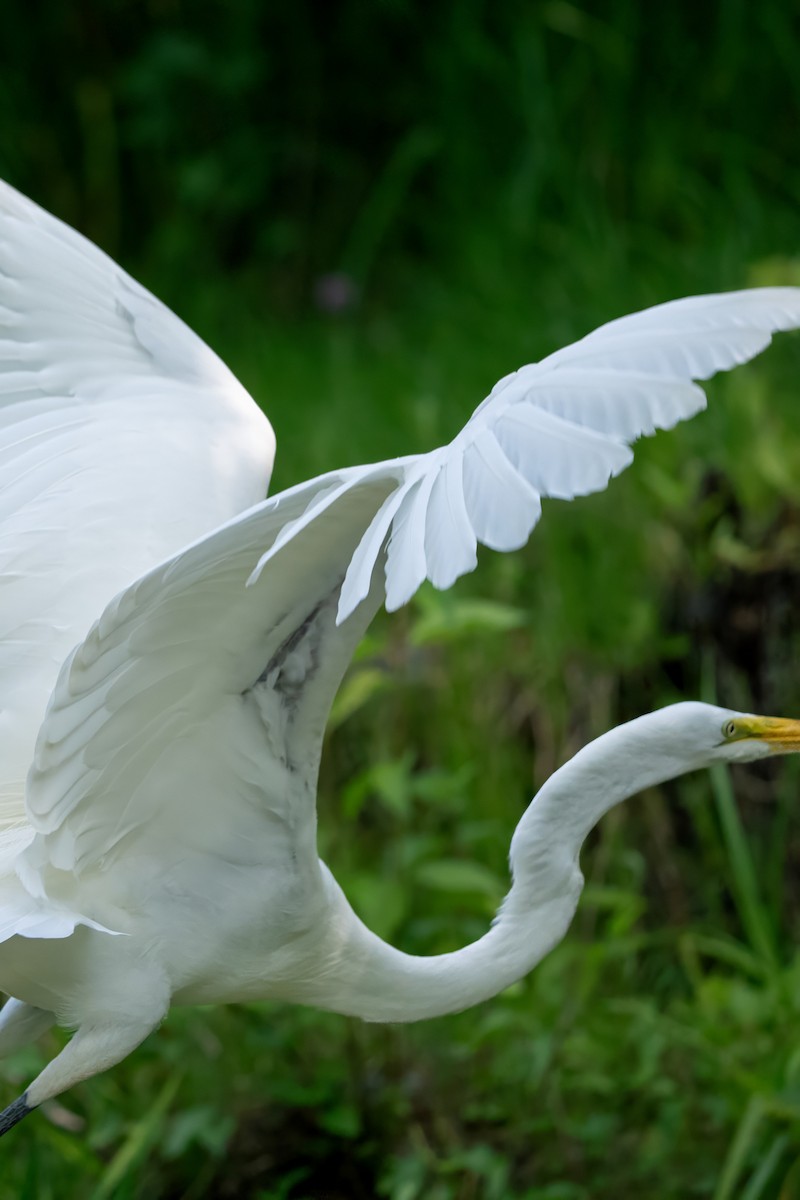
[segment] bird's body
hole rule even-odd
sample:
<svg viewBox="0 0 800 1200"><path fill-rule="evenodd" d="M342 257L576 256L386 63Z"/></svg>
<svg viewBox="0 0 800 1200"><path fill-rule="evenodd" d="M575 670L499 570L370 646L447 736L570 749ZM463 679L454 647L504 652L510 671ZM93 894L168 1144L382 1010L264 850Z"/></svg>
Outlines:
<svg viewBox="0 0 800 1200"><path fill-rule="evenodd" d="M630 462L632 440L698 412L706 400L694 381L747 360L767 345L774 330L800 327L800 289L778 288L678 301L611 323L573 345L500 381L449 445L427 454L333 472L263 501L275 449L270 426L229 372L188 329L91 245L4 185L0 190L0 792L0 987L12 998L0 1014L0 1053L31 1039L54 1021L77 1030L72 1040L0 1119L0 1133L45 1099L123 1058L162 1020L171 1005L276 998L374 1020L413 1020L467 1007L523 976L565 934L583 886L577 859L583 837L608 808L637 790L707 764L799 748L798 726L702 705L676 705L621 727L592 743L551 778L522 817L511 845L512 888L486 937L453 954L418 959L393 949L364 927L316 850L317 769L329 707L358 642L381 603L396 609L427 579L444 588L475 565L478 542L502 551L523 545L539 518L543 495L567 498L600 489Z"/></svg>

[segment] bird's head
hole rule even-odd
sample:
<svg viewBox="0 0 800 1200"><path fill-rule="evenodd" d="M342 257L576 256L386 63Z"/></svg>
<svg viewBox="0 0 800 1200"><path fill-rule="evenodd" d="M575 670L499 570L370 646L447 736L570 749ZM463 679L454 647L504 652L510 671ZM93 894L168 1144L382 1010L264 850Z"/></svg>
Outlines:
<svg viewBox="0 0 800 1200"><path fill-rule="evenodd" d="M670 706L661 711L667 717L669 728L665 732L668 738L680 739L684 751L694 752L698 759L709 765L715 762L748 762L774 755L800 752L800 720L778 717L770 717L744 713L704 703L688 702Z"/></svg>

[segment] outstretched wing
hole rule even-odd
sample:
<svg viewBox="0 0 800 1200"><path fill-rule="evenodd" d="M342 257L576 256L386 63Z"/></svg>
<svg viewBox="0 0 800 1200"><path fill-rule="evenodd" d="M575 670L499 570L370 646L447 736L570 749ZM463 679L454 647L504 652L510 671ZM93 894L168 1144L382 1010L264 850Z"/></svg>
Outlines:
<svg viewBox="0 0 800 1200"><path fill-rule="evenodd" d="M88 241L0 181L0 707L0 829L23 818L24 781L36 735L61 663L113 595L167 555L265 496L275 444L267 420L216 356L175 316Z"/></svg>
<svg viewBox="0 0 800 1200"><path fill-rule="evenodd" d="M571 498L601 489L632 461L631 442L697 414L706 404L704 391L694 382L747 361L769 345L773 332L800 327L800 288L769 288L690 298L667 303L608 323L580 341L502 379L449 446L408 463L401 482L373 518L350 564L340 598L340 619L353 610L366 593L376 559L387 538L386 597L390 611L405 603L425 579L444 589L476 565L476 543L506 552L524 545L541 515L541 497ZM278 545L292 537L295 529L287 527ZM297 526L315 518L313 506Z"/></svg>
<svg viewBox="0 0 800 1200"><path fill-rule="evenodd" d="M397 481L389 474L359 470L325 477L270 499L161 565L120 594L65 663L38 740L27 789L27 810L37 837L16 864L27 889L38 901L57 896L61 930L64 906L111 929L124 928L125 914L141 907L136 898L151 891L154 879L195 857L242 866L255 862L279 872L285 861L300 861L318 873L315 839L315 796L318 761L329 707L354 648L383 597L378 574L370 602L337 626L336 609L344 571L364 529L364 513L374 513ZM347 481L351 486L338 502L298 534L255 583L247 585L260 554L275 541L286 521L300 517L312 496Z"/></svg>
<svg viewBox="0 0 800 1200"><path fill-rule="evenodd" d="M241 852L242 840L267 863L286 855L314 857L314 795L322 735L329 707L353 648L384 596L391 608L407 600L425 577L442 588L474 565L477 541L502 550L522 545L539 517L541 496L569 497L601 488L630 461L630 440L693 414L705 403L691 380L743 361L765 347L773 330L800 325L800 289L772 289L676 302L608 325L581 342L501 381L451 444L433 453L330 474L279 495L189 548L132 586L113 602L62 671L40 736L26 801L37 838L23 856L23 879L40 897L74 880L74 909L113 928L113 915L87 904L93 872L120 881L128 861L161 863L199 846L225 859ZM268 834L258 843L254 813L269 814Z"/></svg>

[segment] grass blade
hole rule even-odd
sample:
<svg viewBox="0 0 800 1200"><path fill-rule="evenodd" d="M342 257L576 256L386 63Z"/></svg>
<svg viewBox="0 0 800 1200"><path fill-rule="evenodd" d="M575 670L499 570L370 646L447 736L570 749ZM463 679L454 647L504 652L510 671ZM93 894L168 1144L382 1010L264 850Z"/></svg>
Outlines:
<svg viewBox="0 0 800 1200"><path fill-rule="evenodd" d="M160 1132L162 1120L177 1092L182 1078L180 1074L170 1076L150 1110L142 1120L136 1123L128 1137L110 1163L100 1182L91 1195L90 1200L107 1200L115 1195L119 1186L131 1168L136 1162L156 1140Z"/></svg>

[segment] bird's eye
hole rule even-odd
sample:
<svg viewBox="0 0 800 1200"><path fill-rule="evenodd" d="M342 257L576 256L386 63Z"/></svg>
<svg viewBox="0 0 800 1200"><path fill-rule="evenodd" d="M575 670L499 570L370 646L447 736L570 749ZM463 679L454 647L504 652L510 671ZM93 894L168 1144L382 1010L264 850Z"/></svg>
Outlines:
<svg viewBox="0 0 800 1200"><path fill-rule="evenodd" d="M731 738L737 733L737 727L734 720L728 720L723 726L722 731L724 738Z"/></svg>

